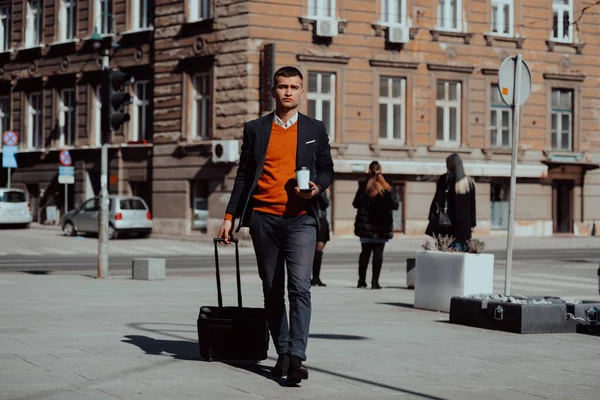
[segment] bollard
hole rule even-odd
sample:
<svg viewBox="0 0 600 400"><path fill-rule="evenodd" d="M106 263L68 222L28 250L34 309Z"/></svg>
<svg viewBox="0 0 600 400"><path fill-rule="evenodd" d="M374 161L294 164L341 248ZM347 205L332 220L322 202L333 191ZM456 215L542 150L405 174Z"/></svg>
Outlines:
<svg viewBox="0 0 600 400"><path fill-rule="evenodd" d="M165 259L159 258L135 258L132 262L132 279L147 280L165 280Z"/></svg>

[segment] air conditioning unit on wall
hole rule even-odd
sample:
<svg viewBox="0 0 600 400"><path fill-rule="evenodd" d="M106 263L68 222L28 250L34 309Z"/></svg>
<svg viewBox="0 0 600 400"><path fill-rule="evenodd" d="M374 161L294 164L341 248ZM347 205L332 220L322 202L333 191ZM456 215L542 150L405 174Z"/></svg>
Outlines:
<svg viewBox="0 0 600 400"><path fill-rule="evenodd" d="M212 163L233 163L238 161L240 156L239 151L239 141L234 139L235 140L212 140Z"/></svg>
<svg viewBox="0 0 600 400"><path fill-rule="evenodd" d="M403 26L390 26L387 31L387 39L389 43L408 43L410 40L410 34L409 27Z"/></svg>
<svg viewBox="0 0 600 400"><path fill-rule="evenodd" d="M334 37L338 35L338 24L337 20L329 19L324 19L320 20L316 20L315 31L316 36L323 37Z"/></svg>

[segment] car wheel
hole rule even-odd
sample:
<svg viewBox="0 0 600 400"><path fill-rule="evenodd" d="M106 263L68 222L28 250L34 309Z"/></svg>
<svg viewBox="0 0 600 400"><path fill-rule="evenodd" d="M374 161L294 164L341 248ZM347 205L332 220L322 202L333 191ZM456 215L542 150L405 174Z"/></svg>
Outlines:
<svg viewBox="0 0 600 400"><path fill-rule="evenodd" d="M108 238L112 240L117 239L118 237L118 231L111 225L109 225L108 230Z"/></svg>
<svg viewBox="0 0 600 400"><path fill-rule="evenodd" d="M66 222L63 226L63 234L66 236L74 236L76 235L76 231L73 224L70 222Z"/></svg>

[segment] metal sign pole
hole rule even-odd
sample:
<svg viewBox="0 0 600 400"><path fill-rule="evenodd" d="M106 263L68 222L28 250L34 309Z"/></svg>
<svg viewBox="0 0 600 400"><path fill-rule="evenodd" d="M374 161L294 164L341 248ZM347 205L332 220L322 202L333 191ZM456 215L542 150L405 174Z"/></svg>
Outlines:
<svg viewBox="0 0 600 400"><path fill-rule="evenodd" d="M11 186L11 169L12 168L8 167L8 173L7 188L10 188Z"/></svg>
<svg viewBox="0 0 600 400"><path fill-rule="evenodd" d="M513 92L514 96L513 113L513 127L512 150L511 168L510 189L509 212L509 220L507 242L506 260L505 281L505 295L510 297L510 284L512 264L514 225L516 194L516 169L518 149L519 139L520 113L521 79L522 81L522 55L518 54L516 58L515 69L516 67Z"/></svg>
<svg viewBox="0 0 600 400"><path fill-rule="evenodd" d="M108 191L108 144L103 141L101 148L101 171L100 208L98 247L98 266L97 277L101 279L107 277L109 273L108 237L108 208L109 204ZM109 50L105 49L102 58L102 68L104 74L109 68ZM103 137L108 137L110 132L102 132ZM104 86L109 82L103 82ZM104 125L109 126L107 121ZM102 89L107 91L107 88Z"/></svg>
<svg viewBox="0 0 600 400"><path fill-rule="evenodd" d="M68 211L68 184L65 184L64 187L64 213L65 215Z"/></svg>

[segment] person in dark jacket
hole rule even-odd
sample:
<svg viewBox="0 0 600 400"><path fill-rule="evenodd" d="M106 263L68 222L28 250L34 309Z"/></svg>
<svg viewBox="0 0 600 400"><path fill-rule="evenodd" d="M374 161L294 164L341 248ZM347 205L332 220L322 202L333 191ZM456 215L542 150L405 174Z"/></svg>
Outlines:
<svg viewBox="0 0 600 400"><path fill-rule="evenodd" d="M399 205L397 195L390 182L383 177L381 166L376 160L369 165L369 177L359 182L359 186L352 205L358 210L355 221L355 234L360 238L361 246L361 252L359 258L359 277L357 288L367 288L366 274L369 261L373 253L371 289L381 289L379 279L383 261L383 253L386 242L393 237L393 210L397 210Z"/></svg>
<svg viewBox="0 0 600 400"><path fill-rule="evenodd" d="M328 286L320 280L320 275L323 255L323 251L326 244L330 239L330 227L327 218L326 209L330 206L330 202L325 192L316 197L319 208L318 214L319 224L319 229L317 235L317 239L313 264L313 272L311 282L311 286Z"/></svg>
<svg viewBox="0 0 600 400"><path fill-rule="evenodd" d="M438 180L435 194L430 207L429 216L429 223L425 233L433 237L440 235L451 235L454 239L452 246L456 251L465 251L469 248L467 243L471 238L473 229L476 225L476 198L475 183L473 179L465 173L461 157L457 154L452 154L446 158L447 173L442 175ZM437 223L439 210L444 210L445 204L447 204L447 213L452 225L449 229L441 229Z"/></svg>

